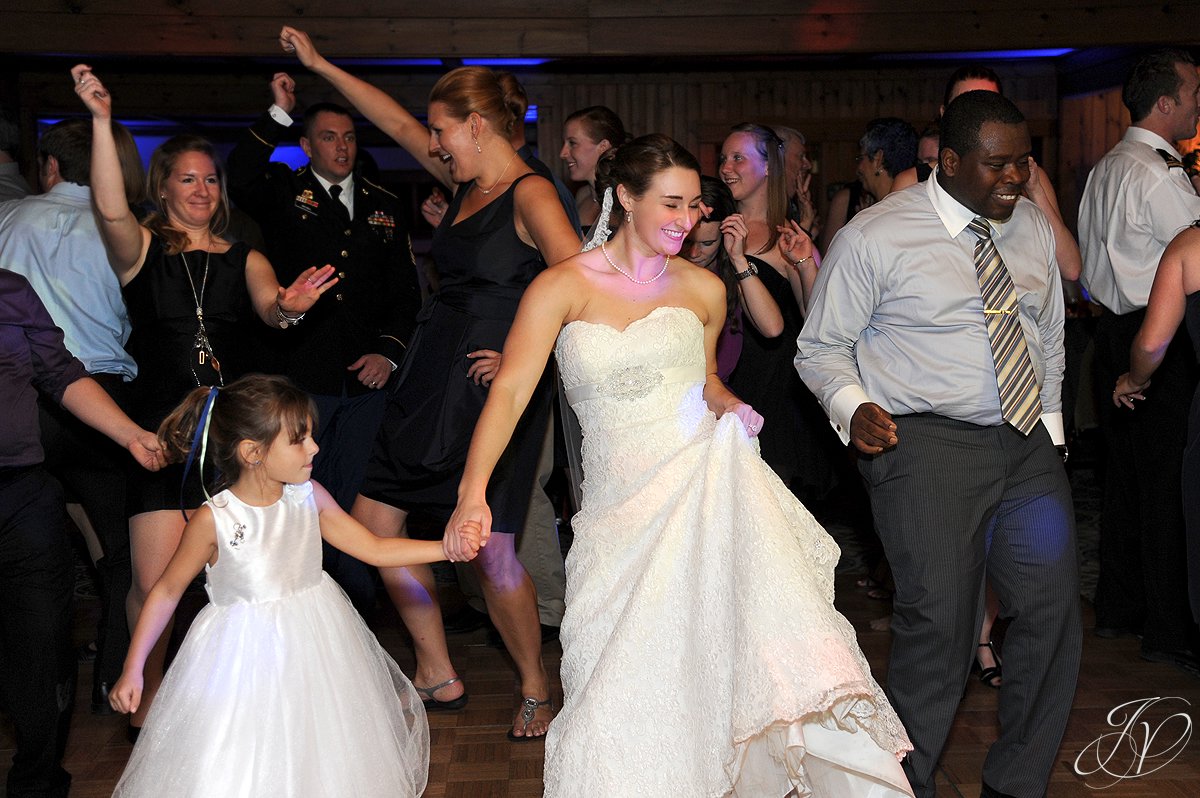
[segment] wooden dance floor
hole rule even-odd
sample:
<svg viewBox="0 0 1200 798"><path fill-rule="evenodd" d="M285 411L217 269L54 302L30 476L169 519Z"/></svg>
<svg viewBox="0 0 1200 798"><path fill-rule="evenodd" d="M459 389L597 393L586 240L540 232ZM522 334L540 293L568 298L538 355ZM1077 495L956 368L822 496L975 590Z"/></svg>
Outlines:
<svg viewBox="0 0 1200 798"><path fill-rule="evenodd" d="M1137 639L1103 640L1092 635L1093 614L1084 601L1084 657L1074 707L1048 793L1051 798L1085 796L1092 798L1182 798L1200 795L1200 731L1192 728L1200 719L1200 680L1166 665L1141 661ZM450 636L451 654L471 693L469 706L457 713L430 714L432 746L427 798L533 798L542 794L542 742L514 744L504 739L517 701L513 671L504 651L488 646L485 630ZM88 711L92 665L82 664L73 726L65 764L74 777L72 797L97 798L110 795L132 747L125 740L125 717L96 717ZM997 692L971 678L942 760L938 798L974 798L979 795L982 761L996 730ZM855 583L856 573L839 573L837 605L859 631L859 640L879 681L883 682L891 633L871 630L870 621L886 614L888 603L868 598ZM414 670L410 649L395 612L382 599L369 623L408 675ZM1110 713L1124 703L1157 698L1167 699L1146 708L1126 735L1119 736L1120 725L1110 725ZM78 600L77 642L84 643L93 631L98 605L94 598ZM6 774L13 750L12 729L7 720L0 720L0 774ZM556 677L561 650L555 641L544 646L545 663L554 681L556 706L562 697ZM448 605L458 600L456 588L443 586ZM1128 722L1136 707L1123 712Z"/></svg>

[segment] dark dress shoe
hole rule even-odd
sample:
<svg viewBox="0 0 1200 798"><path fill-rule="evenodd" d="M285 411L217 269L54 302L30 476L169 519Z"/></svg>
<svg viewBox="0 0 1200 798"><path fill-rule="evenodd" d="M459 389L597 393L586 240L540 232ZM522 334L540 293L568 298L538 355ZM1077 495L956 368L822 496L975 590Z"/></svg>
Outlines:
<svg viewBox="0 0 1200 798"><path fill-rule="evenodd" d="M1006 793L1003 793L991 787L984 782L981 786L980 798L1014 798L1016 797Z"/></svg>
<svg viewBox="0 0 1200 798"><path fill-rule="evenodd" d="M1118 626L1111 627L1097 625L1093 630L1094 636L1104 639L1117 639L1127 636L1141 637L1140 633L1136 630L1130 627Z"/></svg>
<svg viewBox="0 0 1200 798"><path fill-rule="evenodd" d="M1143 660L1171 665L1192 676L1200 678L1200 662L1191 651L1167 651L1143 650L1140 655Z"/></svg>
<svg viewBox="0 0 1200 798"><path fill-rule="evenodd" d="M110 684L102 681L94 684L91 696L90 710L93 715L106 716L115 714L115 710L111 706L109 699Z"/></svg>
<svg viewBox="0 0 1200 798"><path fill-rule="evenodd" d="M79 663L86 663L95 661L98 655L98 650L95 641L91 641L80 646L77 651L77 658Z"/></svg>

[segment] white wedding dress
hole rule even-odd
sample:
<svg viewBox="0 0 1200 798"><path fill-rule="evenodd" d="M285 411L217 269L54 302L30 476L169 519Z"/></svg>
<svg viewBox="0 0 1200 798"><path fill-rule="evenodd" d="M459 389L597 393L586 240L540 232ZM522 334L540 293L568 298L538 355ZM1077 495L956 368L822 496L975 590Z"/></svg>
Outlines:
<svg viewBox="0 0 1200 798"><path fill-rule="evenodd" d="M564 704L547 734L545 776L547 798L780 797L785 795L880 798L911 794L898 759L911 748L903 727L872 676L849 623L833 608L833 572L839 553L835 543L765 464L733 413L717 420L701 398L705 371L702 324L689 309L662 306L622 330L578 320L563 327L556 349L566 393L583 429L583 503L573 520L574 539L567 562L567 611L561 627Z"/></svg>

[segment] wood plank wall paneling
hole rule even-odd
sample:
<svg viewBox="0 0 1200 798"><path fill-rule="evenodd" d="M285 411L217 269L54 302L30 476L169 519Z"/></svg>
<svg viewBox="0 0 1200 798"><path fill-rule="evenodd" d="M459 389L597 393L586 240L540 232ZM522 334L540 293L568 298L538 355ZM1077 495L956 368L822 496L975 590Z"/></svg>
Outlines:
<svg viewBox="0 0 1200 798"><path fill-rule="evenodd" d="M1061 140L1058 170L1048 167L1048 173L1053 175L1064 220L1072 230L1076 228L1079 203L1090 171L1109 149L1119 142L1130 122L1129 114L1122 103L1120 86L1103 91L1062 98L1059 125Z"/></svg>
<svg viewBox="0 0 1200 798"><path fill-rule="evenodd" d="M879 116L899 116L919 129L937 114L948 70L925 68L881 72L876 70L787 73L695 73L684 75L624 76L530 76L524 81L531 100L539 105L538 143L543 159L553 164L561 145L562 118L587 105L606 104L619 114L632 135L661 131L675 138L698 155L706 173L715 174L716 154L731 125L744 121L790 125L805 133L818 166L818 192L828 184L853 179L857 142L869 120ZM1007 93L1028 117L1032 134L1042 139L1045 165L1054 175L1058 161L1057 108L1054 68L1049 63L1026 63L1005 67L1001 73Z"/></svg>
<svg viewBox="0 0 1200 798"><path fill-rule="evenodd" d="M10 0L0 32L0 52L19 54L35 52L259 56L273 52L275 35L283 21L299 23L326 44L329 54L343 56L429 56L462 55L522 56L756 54L807 53L863 53L895 51L930 52L946 49L948 33L964 50L1158 43L1164 39L1163 31L1188 31L1200 4L1194 0L1148 3L1143 0L1016 0L1003 4L941 0L859 0L855 2L764 0L732 6L727 0L508 0L431 4L409 0L384 4L361 0L261 0L60 0L20 4Z"/></svg>
<svg viewBox="0 0 1200 798"><path fill-rule="evenodd" d="M853 179L857 142L868 120L880 116L899 116L920 128L937 113L949 68L925 67L887 69L637 74L565 74L518 72L532 103L538 106L537 140L542 159L563 175L559 155L563 119L571 112L590 105L607 105L619 114L633 136L658 131L674 137L699 156L707 173L715 174L718 147L732 125L744 121L790 125L805 133L818 168L815 188L819 195L831 183ZM114 96L116 113L127 118L172 116L172 109L198 117L251 117L269 105L270 64L247 71L215 71L201 79L189 74L101 70L103 59L92 63ZM1045 167L1057 175L1057 108L1054 65L1048 61L999 64L1006 92L1029 117L1032 134L1043 137ZM40 116L82 112L66 70L60 72L24 71L18 76L20 102ZM437 73L354 69L412 109L422 112ZM301 105L338 97L320 80L302 70L293 70Z"/></svg>

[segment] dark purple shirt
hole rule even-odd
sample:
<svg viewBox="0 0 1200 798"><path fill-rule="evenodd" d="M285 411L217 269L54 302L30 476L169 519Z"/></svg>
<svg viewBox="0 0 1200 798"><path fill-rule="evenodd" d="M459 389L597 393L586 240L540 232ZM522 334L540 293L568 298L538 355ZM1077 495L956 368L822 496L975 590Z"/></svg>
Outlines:
<svg viewBox="0 0 1200 798"><path fill-rule="evenodd" d="M60 404L64 392L70 384L87 375L85 368L64 346L63 335L24 276L0 267L0 468L36 465L44 459L39 437L37 398L39 391Z"/></svg>

